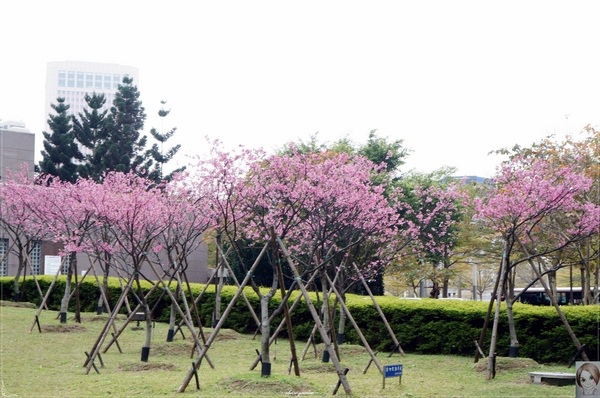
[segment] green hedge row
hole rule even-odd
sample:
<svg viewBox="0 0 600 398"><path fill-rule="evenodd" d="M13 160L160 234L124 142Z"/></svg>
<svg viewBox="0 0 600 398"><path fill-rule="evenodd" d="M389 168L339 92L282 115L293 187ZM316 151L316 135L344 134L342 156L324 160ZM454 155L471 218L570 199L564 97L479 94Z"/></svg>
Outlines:
<svg viewBox="0 0 600 398"><path fill-rule="evenodd" d="M407 300L389 296L378 296L377 300L405 353L435 354L474 355L475 349L474 341L479 339L488 305L488 302L425 299L419 300ZM523 304L515 304L514 309L516 326L520 345L519 356L531 358L541 363L570 363L577 350L553 307L540 307ZM347 303L350 313L373 350L388 351L394 349L394 343L375 307L368 296L347 295ZM562 309L580 342L586 345L586 351L591 360L598 360L598 320L600 316L600 308L596 306L564 306ZM240 298L224 324L224 328L230 328L242 333L255 333L257 326L244 300ZM305 340L309 337L314 324L306 303L302 300L292 313L294 337ZM80 309L85 312L96 312L99 294L96 282L87 280L80 284ZM163 322L168 321L170 304L168 297L162 290L156 289L149 298L150 308L153 308L153 319ZM211 326L215 302L215 286L208 286L199 303L200 318L204 326ZM497 356L507 356L509 349L509 335L504 305L498 331ZM20 301L27 301L39 305L42 299L32 277L27 277L22 284ZM49 309L58 311L64 290L65 276L57 280L47 302ZM13 277L0 277L0 299L13 300ZM122 292L117 278L109 278L109 301L113 306ZM221 306L223 312L237 291L234 286L225 286L222 293ZM346 343L361 344L360 337L350 322L346 321ZM245 288L245 295L259 317L260 303L258 297L250 288ZM54 278L40 275L36 280L45 294ZM195 298L206 286L201 284L191 284ZM275 297L270 304L272 311L281 303L280 297ZM489 330L482 349L487 352L490 334ZM318 309L317 294L311 293L311 299ZM129 295L130 306L136 305L135 296ZM276 328L282 317L273 321L272 330ZM75 299L70 301L70 311L74 311ZM152 286L148 283L142 283L142 289L148 289ZM286 337L285 330L280 336ZM319 333L314 337L319 341Z"/></svg>

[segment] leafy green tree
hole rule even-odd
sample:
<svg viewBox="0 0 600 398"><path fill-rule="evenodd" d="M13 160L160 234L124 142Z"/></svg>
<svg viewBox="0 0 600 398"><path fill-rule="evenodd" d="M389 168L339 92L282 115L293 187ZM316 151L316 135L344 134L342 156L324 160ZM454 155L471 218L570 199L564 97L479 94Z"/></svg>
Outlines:
<svg viewBox="0 0 600 398"><path fill-rule="evenodd" d="M51 132L43 132L44 140L43 142L42 159L39 164L39 170L42 175L48 175L58 177L61 181L75 182L78 178L77 162L82 160L83 156L76 142L70 115L68 115L69 105L65 103L65 99L59 97L56 104L51 104L52 108L56 113L55 115L49 114L48 122Z"/></svg>
<svg viewBox="0 0 600 398"><path fill-rule="evenodd" d="M463 217L465 210L462 204L463 199L461 195L450 197L433 193L446 191L454 181L449 177L454 169L443 169L429 174L414 174L401 180L397 180L395 185L401 188L404 194L404 200L408 202L411 209L420 209L416 213L403 215L417 225L421 223L419 217L423 214L435 214L434 218L420 228L419 239L425 250L420 250L416 253L414 248L409 248L418 259L413 264L428 264L432 268L428 271L424 270L421 275L427 275L427 279L431 279L434 286L442 285L442 297L447 297L449 282L454 273L453 266L459 261L459 257L455 256L454 252L458 242L458 229L459 223ZM451 201L453 205L446 205L444 212L436 212L442 201ZM424 245L425 241L434 246L438 250L432 250ZM421 192L431 191L431 195L424 197ZM440 225L448 225L442 229Z"/></svg>
<svg viewBox="0 0 600 398"><path fill-rule="evenodd" d="M318 136L318 132L311 135L308 141L300 140L297 143L291 142L286 143L278 152L281 154L286 154L290 156L296 153L301 154L305 154L323 152L330 150L330 148L324 143L319 142Z"/></svg>
<svg viewBox="0 0 600 398"><path fill-rule="evenodd" d="M405 159L410 151L404 148L402 139L390 142L387 138L377 137L376 130L372 130L369 134L368 140L366 144L358 148L358 154L363 156L370 160L376 164L386 164L386 171L391 174L398 172L400 167L405 163Z"/></svg>

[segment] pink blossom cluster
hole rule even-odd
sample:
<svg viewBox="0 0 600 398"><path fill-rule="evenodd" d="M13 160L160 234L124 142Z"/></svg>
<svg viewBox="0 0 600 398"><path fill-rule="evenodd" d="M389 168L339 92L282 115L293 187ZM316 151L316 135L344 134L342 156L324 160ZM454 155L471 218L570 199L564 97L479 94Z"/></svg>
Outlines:
<svg viewBox="0 0 600 398"><path fill-rule="evenodd" d="M581 172L572 167L556 165L544 159L537 158L516 157L501 166L494 181L494 185L486 197L475 199L476 218L484 221L504 237L527 235L531 238L542 225L542 221L556 216L569 221L565 232L573 237L582 237L594 232L600 225L600 207L586 200L586 195L593 182Z"/></svg>
<svg viewBox="0 0 600 398"><path fill-rule="evenodd" d="M447 189L425 188L416 187L414 193L418 198L418 208L413 208L403 199L401 190L394 191L391 200L384 195L386 186L373 183L375 175L384 171L383 166L376 165L363 157L331 152L303 154L290 149L289 153L269 156L260 151L250 151L240 147L237 152L223 151L217 141L208 159L199 158L193 173L192 183L204 187L211 186L214 193L209 206L218 220L221 229L232 239L244 238L257 242L269 241L271 228L281 238L294 256L308 267L315 267L326 263L335 256L343 259L360 245L374 248L370 259L360 264L363 272L369 274L386 265L406 247L413 242L412 250L442 250L434 246L454 221L445 212L455 211L460 195L459 190L452 186Z"/></svg>
<svg viewBox="0 0 600 398"><path fill-rule="evenodd" d="M63 254L73 252L119 254L124 258L123 262L137 269L151 254L167 247L191 245L190 236L196 237L212 225L203 208L192 200L190 193L177 178L171 185L155 186L148 180L131 173L112 172L105 174L102 184L86 179L80 179L74 185L55 178L46 178L36 181L16 178L5 181L0 187L0 202L3 208L1 216L4 224L20 228L23 234L61 243L63 247Z"/></svg>
<svg viewBox="0 0 600 398"><path fill-rule="evenodd" d="M297 152L268 156L261 150L252 150L241 147L234 151L223 150L220 141L209 143L210 153L206 158L199 157L188 171L177 176L172 182L157 186L136 174L109 173L104 176L102 184L83 179L72 185L51 177L37 182L13 179L1 185L0 196L4 210L1 217L5 223L20 226L26 234L40 236L63 244L65 252L119 253L127 258L123 260L137 268L152 252L167 250L173 263L185 262L180 255L208 229L218 229L233 241L242 238L261 244L271 239L272 230L283 240L293 256L309 267L318 267L326 264L339 267L352 252L371 253L359 264L365 274L371 274L395 259L403 250L437 252L447 251L442 240L454 222L451 216L462 199L460 190L451 185L443 188L414 186L412 196L416 198L410 205L399 188L385 196L386 185L373 183L387 179L373 178L385 171L383 166L374 164L364 157L332 152L302 154ZM337 263L329 262L335 256Z"/></svg>

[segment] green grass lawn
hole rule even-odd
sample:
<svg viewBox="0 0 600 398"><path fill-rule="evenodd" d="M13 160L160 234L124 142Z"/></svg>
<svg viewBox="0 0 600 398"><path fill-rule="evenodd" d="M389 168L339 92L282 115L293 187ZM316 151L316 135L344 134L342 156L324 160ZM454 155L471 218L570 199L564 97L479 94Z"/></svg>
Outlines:
<svg viewBox="0 0 600 398"><path fill-rule="evenodd" d="M119 339L121 354L115 345L101 355L105 367L100 367L98 359L99 375L93 369L86 375L84 365L86 351L90 352L108 317L88 313L82 314L82 324L76 324L70 315L67 325L61 325L55 311L43 311L40 317L42 333L36 327L28 334L35 318L36 309L0 306L0 372L2 397L226 397L314 397L331 396L338 380L332 363L322 363L320 350L316 359L312 347L300 364L301 376L288 375L290 353L288 341L281 339L271 347L273 376L266 378L260 377L260 364L253 370L249 370L259 348L259 337L239 334L231 330L223 330L208 352L208 357L214 365L214 370L205 359L199 369L200 391L193 378L184 393L176 393L193 361L191 354L193 345L187 330L184 339L179 333L173 342L166 343L167 325L155 323L149 362L140 362L140 355L145 336L145 330L137 330L135 323L129 324ZM377 358L381 365L403 364L401 385L398 378L388 378L382 388L383 380L374 363L363 375L370 358L363 347L352 345L341 345L340 352L342 366L349 369L347 377L355 397L574 397L575 386L560 387L530 384L529 371L575 372L575 367L539 365L530 360L499 358L496 378L486 382L483 363L475 364L470 357L416 355L409 353L402 357L398 353L389 358L387 353L378 353ZM297 341L298 356L302 354L305 344ZM344 390L341 386L336 396L345 396ZM206 336L213 330L205 329Z"/></svg>

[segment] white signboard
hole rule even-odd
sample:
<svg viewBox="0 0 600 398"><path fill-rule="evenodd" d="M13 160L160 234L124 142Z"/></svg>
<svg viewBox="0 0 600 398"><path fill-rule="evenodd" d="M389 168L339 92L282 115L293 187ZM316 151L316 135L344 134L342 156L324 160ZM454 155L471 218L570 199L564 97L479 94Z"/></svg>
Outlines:
<svg viewBox="0 0 600 398"><path fill-rule="evenodd" d="M47 275L55 275L57 274L62 262L61 261L61 256L47 255L45 256L44 257L44 274Z"/></svg>

